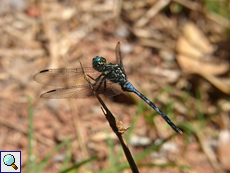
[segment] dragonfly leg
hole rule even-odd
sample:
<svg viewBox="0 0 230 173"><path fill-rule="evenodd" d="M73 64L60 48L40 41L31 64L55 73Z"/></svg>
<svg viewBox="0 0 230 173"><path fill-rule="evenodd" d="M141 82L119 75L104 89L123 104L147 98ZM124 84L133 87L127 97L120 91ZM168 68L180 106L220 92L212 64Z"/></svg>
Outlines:
<svg viewBox="0 0 230 173"><path fill-rule="evenodd" d="M93 86L95 86L103 75L102 74L100 75L95 79L89 75L87 75L88 77L95 81L92 85Z"/></svg>
<svg viewBox="0 0 230 173"><path fill-rule="evenodd" d="M103 77L99 85L96 89L96 91L98 91L102 84L103 82L104 84L104 93L106 89L106 79L107 78ZM92 85L93 86L95 86L103 75L102 74L100 75L95 79L89 75L87 75L88 77L95 81Z"/></svg>
<svg viewBox="0 0 230 173"><path fill-rule="evenodd" d="M87 75L88 77L95 81L97 79L95 79L89 75Z"/></svg>
<svg viewBox="0 0 230 173"><path fill-rule="evenodd" d="M104 93L106 90L106 79L104 82Z"/></svg>
<svg viewBox="0 0 230 173"><path fill-rule="evenodd" d="M96 91L98 91L102 84L103 82L104 84L104 92L106 89L106 79L107 78L103 77L99 85L96 89Z"/></svg>

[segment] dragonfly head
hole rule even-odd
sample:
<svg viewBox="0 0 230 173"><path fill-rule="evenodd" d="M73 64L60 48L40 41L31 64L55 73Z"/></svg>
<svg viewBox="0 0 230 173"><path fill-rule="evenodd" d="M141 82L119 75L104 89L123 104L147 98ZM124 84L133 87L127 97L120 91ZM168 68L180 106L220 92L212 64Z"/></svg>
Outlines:
<svg viewBox="0 0 230 173"><path fill-rule="evenodd" d="M93 58L93 68L98 71L100 72L106 63L106 59L104 57L100 57L96 56L97 57Z"/></svg>

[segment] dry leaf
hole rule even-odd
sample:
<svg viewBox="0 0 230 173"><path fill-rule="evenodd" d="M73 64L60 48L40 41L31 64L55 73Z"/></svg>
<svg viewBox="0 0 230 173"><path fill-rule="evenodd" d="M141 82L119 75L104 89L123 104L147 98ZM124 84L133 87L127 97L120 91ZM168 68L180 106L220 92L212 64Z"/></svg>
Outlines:
<svg viewBox="0 0 230 173"><path fill-rule="evenodd" d="M181 36L178 40L176 48L178 53L179 52L181 54L186 55L194 59L202 59L203 55L204 56L202 52L201 52L190 44L190 43L185 37Z"/></svg>
<svg viewBox="0 0 230 173"><path fill-rule="evenodd" d="M181 68L185 71L192 73L198 73L198 74L202 73L207 73L213 75L220 75L227 72L229 69L229 64L215 64L208 62L199 61L195 59L185 55L181 54L180 54L178 55L177 56L177 60Z"/></svg>
<svg viewBox="0 0 230 173"><path fill-rule="evenodd" d="M214 45L213 47L205 36L194 24L190 22L190 23L186 24L183 30L183 35L180 36L178 40L176 48L178 53L176 57L178 63L182 69L183 70L189 73L194 73L198 74L206 79L211 83L217 88L223 92L229 94L230 94L230 87L220 79L214 76L216 75L220 75L226 73L229 69L229 63L223 63L219 64L209 61L209 62L202 60L205 58L209 58L211 61L212 54L214 50Z"/></svg>
<svg viewBox="0 0 230 173"><path fill-rule="evenodd" d="M230 171L230 146L229 148L230 142L230 131L228 130L222 130L219 135L218 153L218 155L220 162L221 163L223 168L229 171Z"/></svg>
<svg viewBox="0 0 230 173"><path fill-rule="evenodd" d="M191 44L197 49L201 52L205 54L209 54L213 53L214 49L214 48L210 43L207 38L194 23L190 22L186 24L183 30L183 33L185 37L190 43Z"/></svg>

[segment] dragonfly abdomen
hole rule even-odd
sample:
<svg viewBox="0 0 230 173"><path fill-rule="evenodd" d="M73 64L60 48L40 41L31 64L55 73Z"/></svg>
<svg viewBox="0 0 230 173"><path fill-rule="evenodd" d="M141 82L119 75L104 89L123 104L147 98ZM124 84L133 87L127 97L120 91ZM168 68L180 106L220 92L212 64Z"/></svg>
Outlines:
<svg viewBox="0 0 230 173"><path fill-rule="evenodd" d="M168 118L164 112L160 110L157 106L148 99L137 90L132 86L131 85L133 84L129 83L131 84L128 84L129 90L130 91L135 93L136 94L150 106L159 114L160 114L163 119L177 132L181 134L183 134L183 132Z"/></svg>

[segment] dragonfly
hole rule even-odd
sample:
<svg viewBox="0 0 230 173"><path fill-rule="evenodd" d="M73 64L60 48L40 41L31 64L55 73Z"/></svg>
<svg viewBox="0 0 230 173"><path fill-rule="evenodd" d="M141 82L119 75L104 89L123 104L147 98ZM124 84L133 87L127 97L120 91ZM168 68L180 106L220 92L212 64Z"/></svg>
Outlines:
<svg viewBox="0 0 230 173"><path fill-rule="evenodd" d="M175 131L181 134L183 133L170 119L170 118L153 103L142 94L127 80L127 76L124 69L120 48L120 42L118 42L116 46L115 55L116 53L116 64L106 63L106 59L104 57L96 56L92 61L92 67L84 67L83 70L81 68L65 69L49 69L43 70L38 73L34 75L33 79L37 82L43 84L53 86L58 86L63 88L55 89L47 92L41 95L42 98L52 99L75 98L90 98L94 96L93 91L88 82L84 76L84 71L89 78L92 85L97 93L102 95L106 97L111 97L119 94L123 91L128 92L132 92L139 96L143 100L161 116L171 127Z"/></svg>

